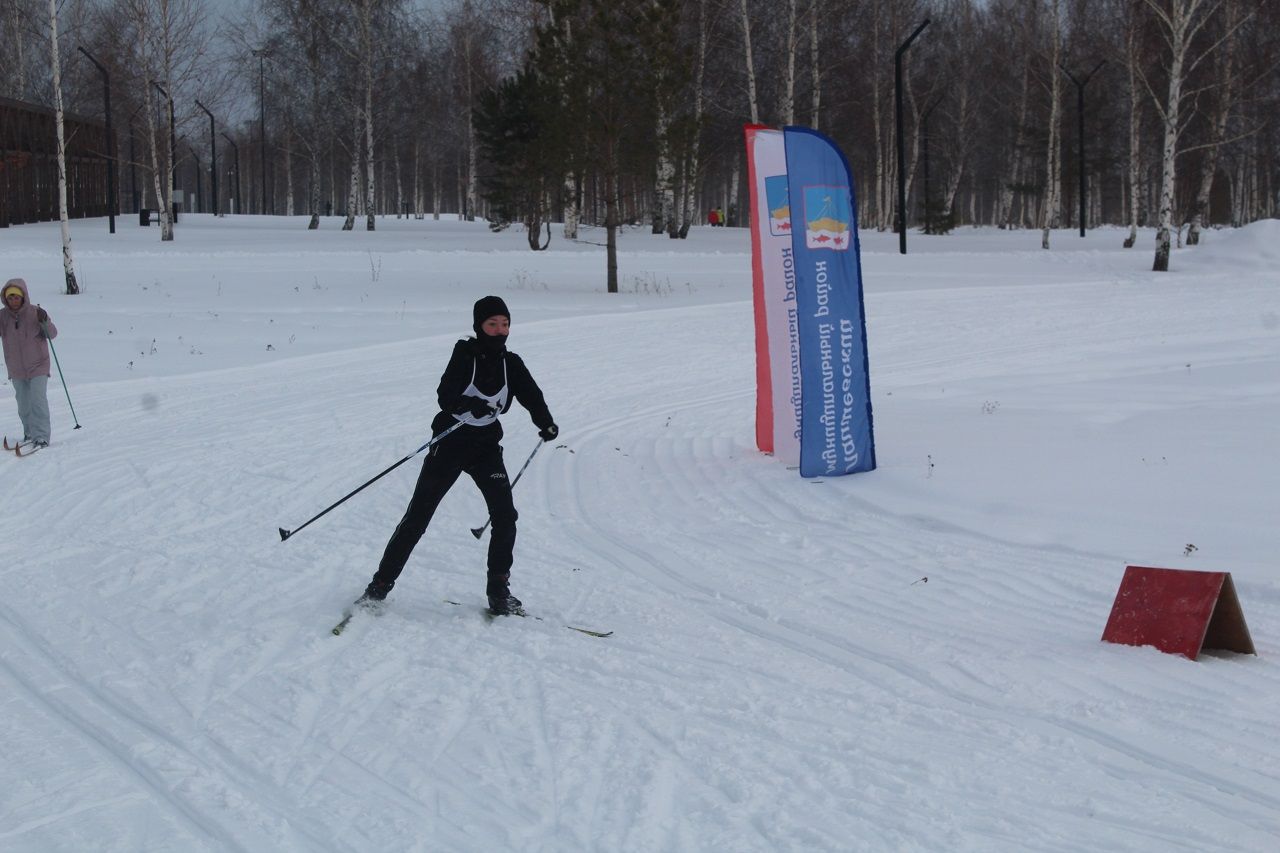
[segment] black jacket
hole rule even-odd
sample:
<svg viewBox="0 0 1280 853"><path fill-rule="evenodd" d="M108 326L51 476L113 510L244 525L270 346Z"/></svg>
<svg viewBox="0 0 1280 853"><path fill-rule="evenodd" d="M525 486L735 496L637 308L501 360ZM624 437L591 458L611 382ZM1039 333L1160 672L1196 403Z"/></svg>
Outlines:
<svg viewBox="0 0 1280 853"><path fill-rule="evenodd" d="M453 415L466 410L463 393L471 383L474 364L476 388L487 395L496 394L503 385L503 364L505 360L509 397L503 413L509 410L512 400L518 400L528 411L534 424L542 430L554 423L542 392L519 356L507 350L497 353L484 350L473 337L457 342L438 386L437 395L441 411L432 422L432 432L438 434L457 422ZM501 424L496 421L491 425L481 427L467 426L454 433L469 440L499 441L503 434Z"/></svg>

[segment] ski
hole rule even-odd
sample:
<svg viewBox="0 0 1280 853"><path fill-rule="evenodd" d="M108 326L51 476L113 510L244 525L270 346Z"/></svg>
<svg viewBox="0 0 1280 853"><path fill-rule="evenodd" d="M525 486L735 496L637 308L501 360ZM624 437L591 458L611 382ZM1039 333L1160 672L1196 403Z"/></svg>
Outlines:
<svg viewBox="0 0 1280 853"><path fill-rule="evenodd" d="M13 449L14 455L21 458L32 455L42 449L41 445L37 445L33 442L26 442L17 444Z"/></svg>
<svg viewBox="0 0 1280 853"><path fill-rule="evenodd" d="M10 444L6 435L3 440L3 450L17 452L19 448L32 443L28 438L21 441L16 441L12 444Z"/></svg>
<svg viewBox="0 0 1280 853"><path fill-rule="evenodd" d="M341 635L354 616L354 610L348 610L344 612L343 617L340 622L335 625L331 630L332 635L337 636Z"/></svg>
<svg viewBox="0 0 1280 853"><path fill-rule="evenodd" d="M383 605L380 601L378 606L372 606L358 602L344 609L342 620L331 629L332 636L340 636L356 614L361 613L368 613L374 616L380 616L383 612Z"/></svg>
<svg viewBox="0 0 1280 853"><path fill-rule="evenodd" d="M533 619L537 621L545 621L542 617L528 612L522 607L513 610L508 614L499 614L486 607L480 610L488 623L507 615ZM612 637L613 631L598 631L565 624L565 628L590 636L600 638ZM457 606L464 606L461 602L445 599L445 603Z"/></svg>

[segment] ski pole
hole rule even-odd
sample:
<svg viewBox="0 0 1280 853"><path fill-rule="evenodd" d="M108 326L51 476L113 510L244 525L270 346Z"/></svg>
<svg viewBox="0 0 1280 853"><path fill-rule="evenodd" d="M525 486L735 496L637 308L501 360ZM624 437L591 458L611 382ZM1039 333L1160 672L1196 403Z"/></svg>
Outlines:
<svg viewBox="0 0 1280 853"><path fill-rule="evenodd" d="M511 487L514 487L544 442L540 440L524 463L514 479L512 480ZM470 528L472 535L479 540L491 522L491 517L479 528Z"/></svg>
<svg viewBox="0 0 1280 853"><path fill-rule="evenodd" d="M432 438L416 450L393 464L339 500L311 518L294 530L279 529L282 542L320 518L390 472L418 454L437 443L460 427L465 425L464 421L460 421Z"/></svg>
<svg viewBox="0 0 1280 853"><path fill-rule="evenodd" d="M61 370L60 366L52 340L48 335L48 331L47 324L41 324L43 330L51 351L53 355L55 364L59 373L73 418L75 425L74 429L80 429L81 426L75 413L63 374Z"/></svg>

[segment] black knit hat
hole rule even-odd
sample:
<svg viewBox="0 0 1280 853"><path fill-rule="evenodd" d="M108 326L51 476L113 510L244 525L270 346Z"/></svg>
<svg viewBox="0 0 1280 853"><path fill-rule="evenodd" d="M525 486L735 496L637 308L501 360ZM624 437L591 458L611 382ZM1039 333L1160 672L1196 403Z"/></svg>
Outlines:
<svg viewBox="0 0 1280 853"><path fill-rule="evenodd" d="M473 309L473 328L478 336L482 334L481 325L489 318L495 316L504 316L510 321L510 313L504 301L499 297L490 295L482 298L475 303Z"/></svg>

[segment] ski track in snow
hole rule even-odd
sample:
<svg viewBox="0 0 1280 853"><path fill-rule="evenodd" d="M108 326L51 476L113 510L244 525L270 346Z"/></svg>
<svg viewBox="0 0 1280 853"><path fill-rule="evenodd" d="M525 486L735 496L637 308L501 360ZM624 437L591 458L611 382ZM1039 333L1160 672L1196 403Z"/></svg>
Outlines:
<svg viewBox="0 0 1280 853"><path fill-rule="evenodd" d="M529 362L563 428L515 487L521 525L512 588L541 619L482 619L484 546L467 532L485 519L485 506L464 478L441 507L381 617L357 616L341 638L328 631L371 574L422 465L419 456L284 544L277 537L423 442L439 372L457 335L444 332L260 364L72 386L86 429L73 432L57 408L54 452L0 463L4 485L28 527L0 568L0 848L7 850L1113 850L1273 850L1280 837L1280 750L1274 737L1280 574L1236 576L1260 657L1207 656L1199 662L1098 642L1126 558L1166 546L1169 533L1121 537L1149 519L1101 486L1081 522L1021 505L1054 495L1017 489L979 443L994 433L1034 480L1079 460L1017 447L1017 436L1096 430L1123 449L1127 425L1149 415L1195 430L1198 412L1218 407L1240 419L1278 414L1280 350L1274 330L1239 331L1280 305L1274 287L1174 279L1158 291L1107 253L974 254L963 262L994 279L957 288L872 287L867 298L880 470L871 476L808 480L755 450L751 309L744 292L706 304L652 304L612 315L563 313L516 324L511 346ZM512 474L537 439L518 405L504 419ZM1134 464L1153 499L1170 488L1165 466L1140 468L1123 451L1104 465ZM1202 542L1254 569L1273 530L1238 550ZM1052 284L999 279L1000 264L1038 266ZM101 263L138 263L147 253L101 251ZM511 264L464 251L443 264ZM1277 465L1255 457L1257 483L1272 482ZM961 251L927 269L963 272ZM565 630L566 624L615 632L604 640ZM189 253L181 263L215 263L224 253ZM1225 538L1232 511L1203 528ZM527 263L579 264L571 252ZM1242 509L1245 531L1267 506ZM694 264L697 256L678 254L654 263ZM442 252L387 264L428 263ZM502 291L513 306L536 298Z"/></svg>

